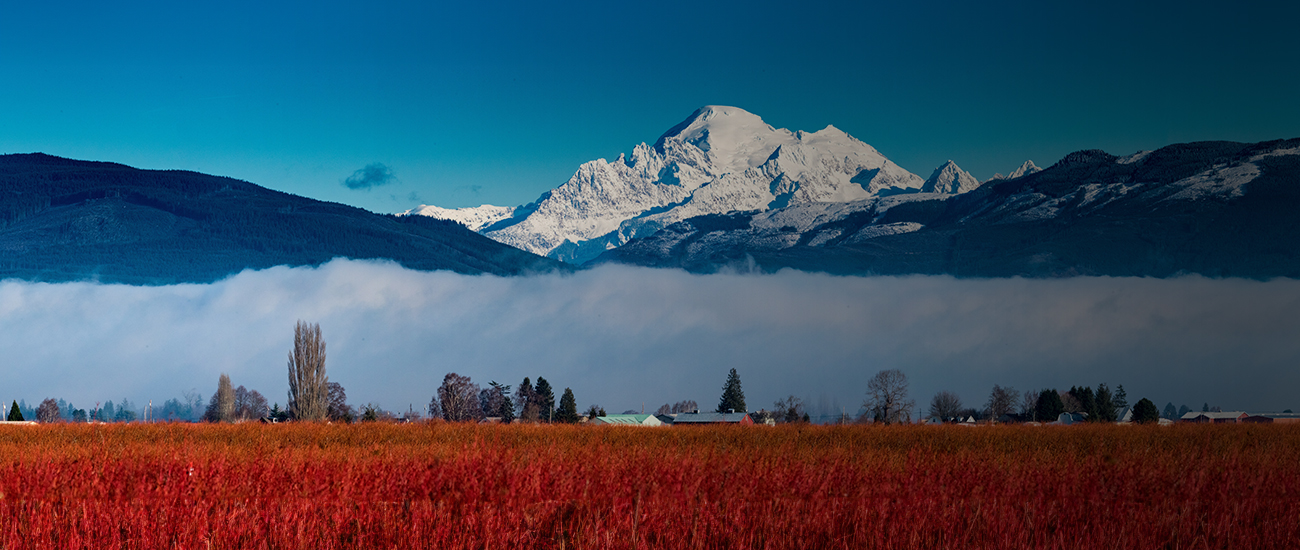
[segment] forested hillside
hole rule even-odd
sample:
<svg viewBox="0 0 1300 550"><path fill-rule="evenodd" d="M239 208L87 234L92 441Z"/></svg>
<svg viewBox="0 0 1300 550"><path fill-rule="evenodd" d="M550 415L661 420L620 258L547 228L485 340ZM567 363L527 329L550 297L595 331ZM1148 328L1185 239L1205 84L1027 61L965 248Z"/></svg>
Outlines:
<svg viewBox="0 0 1300 550"><path fill-rule="evenodd" d="M408 268L508 275L565 268L559 263L493 241L455 223L425 217L380 215L345 205L324 202L267 189L248 182L191 172L141 170L118 164L71 160L38 153L0 156L0 278L57 281L89 279L111 282L158 284L213 281L247 268L316 265L337 257L393 260Z"/></svg>

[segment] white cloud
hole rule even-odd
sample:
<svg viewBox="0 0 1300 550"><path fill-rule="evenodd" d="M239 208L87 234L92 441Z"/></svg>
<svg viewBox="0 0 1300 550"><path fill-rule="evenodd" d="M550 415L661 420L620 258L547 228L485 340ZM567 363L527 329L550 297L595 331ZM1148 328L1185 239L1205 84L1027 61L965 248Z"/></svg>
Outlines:
<svg viewBox="0 0 1300 550"><path fill-rule="evenodd" d="M338 260L317 268L281 268L243 273L215 284L141 287L87 283L49 284L4 281L0 286L0 400L63 397L83 408L108 399L158 403L193 387L210 396L220 372L282 404L287 386L285 364L297 318L320 323L328 344L328 375L345 386L353 403L375 401L390 409L422 408L448 371L510 384L543 375L558 389L573 387L581 406L599 402L612 412L692 398L708 409L715 405L728 368L738 368L752 409L791 393L855 411L869 377L882 368L901 368L912 380L912 395L922 407L937 390L956 390L969 405L981 404L994 383L1021 389L1123 383L1132 402L1145 395L1155 401L1254 409L1295 408L1300 359L1300 281L1093 278L960 280L947 277L856 278L787 272L771 275L693 275L678 271L609 266L575 274L511 278L411 271L392 264Z"/></svg>

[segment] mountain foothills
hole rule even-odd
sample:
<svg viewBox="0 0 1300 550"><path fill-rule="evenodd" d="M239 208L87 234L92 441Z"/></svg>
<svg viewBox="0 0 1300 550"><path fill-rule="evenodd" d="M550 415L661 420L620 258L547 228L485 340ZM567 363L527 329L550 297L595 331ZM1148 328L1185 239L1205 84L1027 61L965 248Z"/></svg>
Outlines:
<svg viewBox="0 0 1300 550"><path fill-rule="evenodd" d="M810 133L775 129L754 115L734 107L704 106L651 144L636 145L630 158L587 162L565 184L520 207L485 206L452 210L425 206L406 212L456 221L499 241L573 264L619 263L684 269L704 273L727 269L773 271L785 268L841 274L943 274L974 277L1103 275L1163 277L1185 273L1263 278L1300 276L1300 257L1292 246L1300 234L1300 139L1257 143L1205 142L1175 145L1122 157L1095 150L1075 152L1045 170L1028 161L1007 175L981 182L949 160L924 180L894 164L870 146L833 127Z"/></svg>
<svg viewBox="0 0 1300 550"><path fill-rule="evenodd" d="M337 257L392 260L414 269L509 275L569 268L562 264L499 243L465 229L461 224L426 217L380 215L340 204L328 203L274 191L244 181L189 172L141 170L117 164L70 160L42 154L0 155L0 278L58 281L89 279L111 282L158 284L214 281L247 268L316 265Z"/></svg>

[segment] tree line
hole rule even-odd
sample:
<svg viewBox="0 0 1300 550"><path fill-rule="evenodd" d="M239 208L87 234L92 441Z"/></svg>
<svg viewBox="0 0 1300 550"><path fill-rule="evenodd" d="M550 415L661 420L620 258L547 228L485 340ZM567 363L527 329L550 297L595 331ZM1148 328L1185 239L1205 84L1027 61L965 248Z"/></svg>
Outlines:
<svg viewBox="0 0 1300 550"><path fill-rule="evenodd" d="M557 405L553 385L540 375L535 382L526 376L517 388L494 381L482 388L468 376L448 372L424 410L394 414L372 403L356 408L348 404L345 387L329 380L326 371L326 345L318 324L299 321L295 324L293 349L288 353L288 407L270 406L261 392L234 385L227 374L220 374L216 391L203 408L199 394L187 391L181 399L167 400L156 411L152 405L141 410L125 398L116 406L111 400L87 410L78 408L61 399L47 398L34 408L15 399L6 418L12 420L35 419L40 422L128 422L138 420L142 412L145 420L226 422L257 421L380 421L434 419L456 422L492 420L498 422L578 423L584 416L590 419L606 415L604 408L594 404L580 413L572 388L565 387ZM933 396L927 413L937 421L1053 422L1065 413L1077 413L1084 422L1116 422L1128 408L1127 394L1121 384L1112 391L1105 382L1095 387L1075 386L1064 392L1053 389L1021 391L995 384L982 408L966 407L955 393L942 390ZM838 422L909 423L917 406L908 396L908 377L898 369L885 369L868 381L865 400L855 420L844 412ZM811 422L803 400L793 395L775 401L772 410L748 411L738 371L732 368L724 382L716 413L748 413L756 423ZM1133 422L1154 422L1161 418L1176 419L1191 410L1185 405L1177 409L1169 402L1161 412L1150 400L1142 398L1131 409ZM691 399L664 404L653 412L659 416L698 412L700 406ZM1219 410L1205 403L1202 411ZM629 409L624 414L643 412Z"/></svg>

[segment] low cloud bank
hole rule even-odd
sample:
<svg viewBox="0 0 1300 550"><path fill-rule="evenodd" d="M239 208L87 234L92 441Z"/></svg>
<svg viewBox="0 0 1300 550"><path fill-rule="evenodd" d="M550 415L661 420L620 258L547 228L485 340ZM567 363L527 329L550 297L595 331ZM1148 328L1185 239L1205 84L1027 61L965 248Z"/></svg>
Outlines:
<svg viewBox="0 0 1300 550"><path fill-rule="evenodd" d="M1022 389L1123 383L1132 402L1147 396L1155 402L1254 410L1300 409L1294 389L1300 385L1300 281L1105 278L960 280L947 277L853 278L789 272L772 275L693 275L678 271L609 266L570 275L507 278L410 271L393 264L336 260L318 268L278 268L241 274L213 284L157 287L0 281L0 400L63 397L83 408L105 400L159 403L193 388L210 397L221 373L283 405L287 388L286 360L296 319L320 323L326 340L330 379L344 384L353 403L376 402L391 410L424 409L446 372L466 374L483 386L492 380L515 385L526 376L547 378L559 390L572 387L582 408L595 402L614 412L694 399L705 409L716 405L728 368L739 370L750 408L767 407L788 393L803 397L822 413L858 410L868 378L880 369L899 368L910 377L912 396L923 409L937 390L956 391L967 405L982 405L993 383Z"/></svg>

